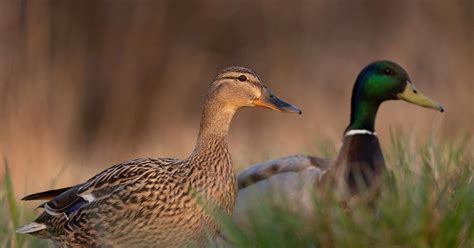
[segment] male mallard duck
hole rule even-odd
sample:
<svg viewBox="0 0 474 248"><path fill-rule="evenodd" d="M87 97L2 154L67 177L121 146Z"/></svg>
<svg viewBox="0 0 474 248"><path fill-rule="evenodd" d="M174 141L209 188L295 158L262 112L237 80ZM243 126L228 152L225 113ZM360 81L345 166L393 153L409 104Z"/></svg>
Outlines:
<svg viewBox="0 0 474 248"><path fill-rule="evenodd" d="M115 165L96 175L84 183L66 188L47 191L26 196L23 200L50 200L40 206L45 210L36 220L19 228L17 233L27 233L43 238L49 238L60 247L107 247L118 246L141 247L178 247L204 244L208 236L214 237L219 229L213 221L209 206L203 205L203 201L217 207L227 215L231 215L235 204L237 189L235 173L226 141L229 126L235 112L242 107L259 106L283 112L302 113L298 108L277 98L252 70L241 67L230 67L220 72L210 86L204 106L197 143L191 155L184 160L168 158L140 158Z"/></svg>
<svg viewBox="0 0 474 248"><path fill-rule="evenodd" d="M304 204L311 204L308 185L319 185L323 182L332 183L333 187L343 200L347 200L364 188L374 187L374 185L386 168L380 145L374 129L374 125L378 108L384 101L401 99L414 104L444 112L443 107L425 96L417 90L404 69L396 63L389 61L376 61L365 67L357 77L352 93L350 122L344 133L341 147L336 158L332 160L302 155L291 156L275 160L267 161L253 166L240 173L238 177L239 191L235 215L239 215L243 212L252 207L251 197L258 197L269 195L274 193L278 196L287 197L286 201L298 201L302 200Z"/></svg>

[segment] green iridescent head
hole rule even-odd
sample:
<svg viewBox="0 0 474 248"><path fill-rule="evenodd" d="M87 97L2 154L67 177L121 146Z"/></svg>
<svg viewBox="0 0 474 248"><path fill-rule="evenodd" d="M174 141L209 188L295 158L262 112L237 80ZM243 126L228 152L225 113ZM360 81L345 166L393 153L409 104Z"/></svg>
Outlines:
<svg viewBox="0 0 474 248"><path fill-rule="evenodd" d="M349 127L345 130L362 129L373 131L374 129L375 118L378 108L383 101L390 100L403 100L420 106L435 109L443 113L444 109L442 105L433 101L419 92L411 81L407 73L402 67L395 63L390 61L377 61L370 64L363 69L358 76L352 92L351 113L351 121Z"/></svg>

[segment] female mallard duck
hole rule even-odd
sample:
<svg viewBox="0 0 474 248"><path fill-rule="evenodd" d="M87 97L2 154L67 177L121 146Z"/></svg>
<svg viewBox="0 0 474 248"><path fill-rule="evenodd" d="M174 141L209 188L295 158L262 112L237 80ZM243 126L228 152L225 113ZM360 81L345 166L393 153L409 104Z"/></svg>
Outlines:
<svg viewBox="0 0 474 248"><path fill-rule="evenodd" d="M252 70L241 67L230 67L220 72L210 86L204 106L197 143L191 155L185 160L166 158L142 158L129 161L112 166L83 183L71 187L38 193L27 196L22 200L50 200L40 206L45 210L35 221L18 228L17 233L28 233L39 237L52 239L59 247L104 247L119 246L142 247L178 247L204 244L207 237L214 237L219 230L212 218L211 209L202 203L217 207L227 215L231 215L235 204L237 189L235 175L226 141L229 125L234 114L238 109L248 106L259 106L283 112L302 113L298 108L277 98L260 80Z"/></svg>
<svg viewBox="0 0 474 248"><path fill-rule="evenodd" d="M296 201L303 200L304 205L311 204L309 191L311 188L306 185L320 185L324 182L330 183L343 200L347 200L364 188L373 188L379 178L386 168L381 148L374 129L375 120L377 111L382 102L389 100L397 100L401 99L414 104L444 112L443 107L425 96L418 91L403 68L394 62L386 61L378 61L370 64L361 71L356 80L352 93L350 122L344 133L341 147L336 158L332 160L303 155L291 156L280 159L265 162L255 165L240 173L238 177L239 191L235 214L236 218L244 211L252 207L251 197L261 197L273 193L280 197L287 197L286 201Z"/></svg>

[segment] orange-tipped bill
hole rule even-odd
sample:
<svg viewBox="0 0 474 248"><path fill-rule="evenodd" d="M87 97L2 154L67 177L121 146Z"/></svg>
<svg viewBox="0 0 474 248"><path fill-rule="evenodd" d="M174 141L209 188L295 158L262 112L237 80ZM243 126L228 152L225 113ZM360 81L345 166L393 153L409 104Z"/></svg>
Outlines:
<svg viewBox="0 0 474 248"><path fill-rule="evenodd" d="M270 109L281 112L285 112L302 114L301 110L295 106L280 99L273 94L268 88L264 88L261 97L256 100L255 101L255 105L258 106Z"/></svg>
<svg viewBox="0 0 474 248"><path fill-rule="evenodd" d="M424 95L419 91L416 88L412 83L408 81L405 88L403 92L398 94L399 99L405 100L406 101L420 106L437 110L441 112L444 112L444 107L440 104L432 100Z"/></svg>

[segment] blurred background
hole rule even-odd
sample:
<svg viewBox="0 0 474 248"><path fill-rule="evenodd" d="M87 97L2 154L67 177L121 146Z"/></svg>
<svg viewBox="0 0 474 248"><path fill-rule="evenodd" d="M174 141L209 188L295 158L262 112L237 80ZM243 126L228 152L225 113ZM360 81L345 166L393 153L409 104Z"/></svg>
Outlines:
<svg viewBox="0 0 474 248"><path fill-rule="evenodd" d="M364 66L374 60L389 59L402 65L422 92L445 105L447 111L443 114L402 102L387 102L380 108L376 126L383 146L389 142L390 129L401 129L417 138L424 138L433 131L443 136L468 135L474 131L473 82L474 63L473 16L473 0L440 1L314 0L283 1L225 1L213 0L191 1L121 1L0 0L0 158L8 160L18 196L34 192L81 182L114 163L142 156L184 158L192 151L198 130L202 104L209 84L218 71L230 65L240 65L253 68L278 96L303 109L303 116L283 114L261 109L244 109L235 116L229 135L230 150L239 170L258 161L298 153L325 155L324 150L335 151L339 146L341 135L349 120L350 95L355 78Z"/></svg>

